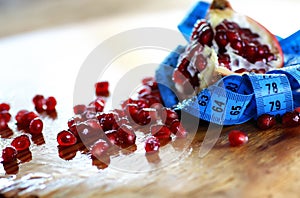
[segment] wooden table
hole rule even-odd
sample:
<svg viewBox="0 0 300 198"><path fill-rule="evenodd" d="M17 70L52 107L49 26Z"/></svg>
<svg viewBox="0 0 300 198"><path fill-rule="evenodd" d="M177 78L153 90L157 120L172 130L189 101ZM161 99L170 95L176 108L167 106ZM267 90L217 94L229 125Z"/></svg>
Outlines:
<svg viewBox="0 0 300 198"><path fill-rule="evenodd" d="M164 146L157 157L148 157L143 154L143 144L138 144L135 152L123 153L112 158L108 167L95 166L84 148L74 153L72 149L62 151L57 148L56 134L67 127L67 120L72 116L73 96L73 90L77 74L83 62L89 53L100 43L115 33L138 27L149 26L163 27L174 29L185 11L171 11L169 12L144 16L136 15L117 17L105 20L95 21L53 29L36 32L0 40L0 59L1 77L0 102L9 102L12 107L10 112L14 116L18 110L23 109L34 110L31 100L35 94L53 95L58 99L57 118L41 114L45 126L42 137L37 137L33 142L30 153L26 153L22 163L17 166L0 167L0 192L3 196L38 197L195 197L299 197L300 174L300 128L283 129L280 124L270 130L262 131L257 128L254 122L250 122L237 126L224 127L218 141L211 151L203 158L199 157L199 150L207 129L207 124L201 123L197 133L190 144L184 140L177 140ZM132 54L115 64L124 64L124 71L129 69L134 65L151 62L159 63L164 57L166 52L146 50L141 53ZM227 138L227 133L232 129L243 129L249 136L249 143L240 147L230 147ZM16 129L14 118L9 124L14 134L1 133L0 147L3 148L11 142L12 138L22 133ZM274 23L268 18L270 26L275 30L280 28L270 25ZM288 36L286 28L281 35ZM103 78L112 79L111 75ZM153 60L153 53L157 54ZM281 23L284 27L288 24ZM145 77L141 75L137 79ZM289 28L290 33L294 30Z"/></svg>

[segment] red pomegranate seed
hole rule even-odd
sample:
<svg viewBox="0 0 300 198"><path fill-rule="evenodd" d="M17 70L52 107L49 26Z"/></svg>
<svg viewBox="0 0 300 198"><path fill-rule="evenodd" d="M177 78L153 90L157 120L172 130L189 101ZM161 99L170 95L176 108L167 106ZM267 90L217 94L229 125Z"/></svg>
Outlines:
<svg viewBox="0 0 300 198"><path fill-rule="evenodd" d="M196 59L195 64L196 67L199 72L205 69L207 65L207 61L206 60L202 54L199 54ZM197 80L199 81L198 78Z"/></svg>
<svg viewBox="0 0 300 198"><path fill-rule="evenodd" d="M129 121L127 118L121 118L121 119L117 121L114 123L112 128L116 130L122 125L124 124L129 125L130 122Z"/></svg>
<svg viewBox="0 0 300 198"><path fill-rule="evenodd" d="M136 116L137 116L140 109L137 104L127 104L125 110L126 113L129 118L129 119L133 119L136 120Z"/></svg>
<svg viewBox="0 0 300 198"><path fill-rule="evenodd" d="M99 120L100 126L101 126L103 131L107 131L113 129L113 127L116 121L119 120L118 114L114 112L109 112L111 113L101 113L97 115L97 119Z"/></svg>
<svg viewBox="0 0 300 198"><path fill-rule="evenodd" d="M75 124L75 119L73 117L69 119L67 123L68 127L70 127Z"/></svg>
<svg viewBox="0 0 300 198"><path fill-rule="evenodd" d="M67 131L64 130L64 131L59 132L57 136L57 141L60 146L71 146L76 144L77 143L77 139L71 132Z"/></svg>
<svg viewBox="0 0 300 198"><path fill-rule="evenodd" d="M182 125L179 120L174 120L176 121L173 121L170 127L171 132L177 136L175 137L182 138L183 138L187 136L187 132Z"/></svg>
<svg viewBox="0 0 300 198"><path fill-rule="evenodd" d="M151 153L158 152L160 147L160 143L158 139L159 138L154 137L150 137L146 140L145 144L145 148L144 146L146 153Z"/></svg>
<svg viewBox="0 0 300 198"><path fill-rule="evenodd" d="M3 162L10 162L15 160L17 155L17 152L15 148L11 147L7 147L5 148L4 148L2 152L2 156Z"/></svg>
<svg viewBox="0 0 300 198"><path fill-rule="evenodd" d="M300 107L297 107L297 109L296 107L294 111L300 114Z"/></svg>
<svg viewBox="0 0 300 198"><path fill-rule="evenodd" d="M257 126L261 129L268 129L272 127L276 124L276 120L274 116L268 114L264 114L260 116L259 117L257 120Z"/></svg>
<svg viewBox="0 0 300 198"><path fill-rule="evenodd" d="M70 126L69 127L69 131L77 137L79 137L78 130L77 131L77 126L78 125L74 124Z"/></svg>
<svg viewBox="0 0 300 198"><path fill-rule="evenodd" d="M21 151L29 149L31 142L30 144L30 140L28 136L26 135L23 135L19 136L15 138L14 139L11 143L11 144L17 151Z"/></svg>
<svg viewBox="0 0 300 198"><path fill-rule="evenodd" d="M104 99L99 97L100 98L98 98L94 101L95 111L98 112L103 112L105 105L105 100Z"/></svg>
<svg viewBox="0 0 300 198"><path fill-rule="evenodd" d="M79 115L79 114L83 114L87 109L86 105L82 104L77 104L79 105L75 105L73 108L73 110L74 114Z"/></svg>
<svg viewBox="0 0 300 198"><path fill-rule="evenodd" d="M299 126L300 124L300 118L299 113L294 111L295 112L289 112L285 113L282 117L282 123L284 127L292 127Z"/></svg>
<svg viewBox="0 0 300 198"><path fill-rule="evenodd" d="M152 91L153 90L157 90L158 89L158 85L154 78L152 77L147 77L143 79L142 80L142 84L150 87Z"/></svg>
<svg viewBox="0 0 300 198"><path fill-rule="evenodd" d="M159 124L155 125L152 125L150 129L151 134L157 138L160 139L169 139L171 135L171 131L170 130L167 126Z"/></svg>
<svg viewBox="0 0 300 198"><path fill-rule="evenodd" d="M36 109L41 110L45 109L44 108L45 103L46 103L45 99L43 95L37 95L35 96L34 96L33 100L32 100L34 104Z"/></svg>
<svg viewBox="0 0 300 198"><path fill-rule="evenodd" d="M8 123L9 122L11 118L11 114L6 110L2 111L0 113L0 119L4 119L6 123L7 122Z"/></svg>
<svg viewBox="0 0 300 198"><path fill-rule="evenodd" d="M33 119L39 117L33 112L28 112L26 113L21 117L21 121L17 123L19 124L17 125L21 125L20 126L25 128L29 128L30 123Z"/></svg>
<svg viewBox="0 0 300 198"><path fill-rule="evenodd" d="M95 142L91 149L91 153L94 157L98 158L102 157L105 153L106 155L106 153L109 148L109 144L105 141L106 140L100 139L96 142Z"/></svg>
<svg viewBox="0 0 300 198"><path fill-rule="evenodd" d="M26 110L20 110L15 117L15 118L17 122L17 123L21 123L22 121L23 116L27 113L29 112Z"/></svg>
<svg viewBox="0 0 300 198"><path fill-rule="evenodd" d="M0 119L0 131L5 130L9 128L7 123L4 119Z"/></svg>
<svg viewBox="0 0 300 198"><path fill-rule="evenodd" d="M96 96L108 96L109 94L109 82L107 81L103 81L101 82L97 82L95 85L95 92Z"/></svg>
<svg viewBox="0 0 300 198"><path fill-rule="evenodd" d="M162 112L161 117L162 121L167 125L173 124L172 123L173 121L178 119L179 118L177 113L173 110L168 108L165 108Z"/></svg>
<svg viewBox="0 0 300 198"><path fill-rule="evenodd" d="M32 134L36 135L42 133L43 127L43 123L41 119L37 118L33 119L30 123L29 128L29 132Z"/></svg>
<svg viewBox="0 0 300 198"><path fill-rule="evenodd" d="M220 30L216 32L215 39L216 42L220 48L225 48L225 47L228 43L226 32L227 31L221 30Z"/></svg>
<svg viewBox="0 0 300 198"><path fill-rule="evenodd" d="M137 124L142 125L146 125L150 123L151 119L149 111L146 109L141 109L136 116L136 118L134 120Z"/></svg>
<svg viewBox="0 0 300 198"><path fill-rule="evenodd" d="M57 103L56 99L52 96L51 96L47 98L46 101L46 108L47 106L46 110L49 111L54 111L56 107Z"/></svg>
<svg viewBox="0 0 300 198"><path fill-rule="evenodd" d="M151 93L151 88L148 86L144 85L136 92L140 95L138 96L146 95Z"/></svg>
<svg viewBox="0 0 300 198"><path fill-rule="evenodd" d="M106 131L105 133L107 137L111 144L115 144L113 145L117 144L117 130L108 130L110 131Z"/></svg>
<svg viewBox="0 0 300 198"><path fill-rule="evenodd" d="M233 130L228 134L228 138L231 146L239 146L246 143L248 140L248 136L243 132L239 130Z"/></svg>
<svg viewBox="0 0 300 198"><path fill-rule="evenodd" d="M6 103L1 103L0 106L0 112L5 111L9 111L10 109L10 105Z"/></svg>
<svg viewBox="0 0 300 198"><path fill-rule="evenodd" d="M128 125L121 125L117 131L116 138L116 140L118 145L123 146L129 146L135 144L136 136L132 127Z"/></svg>

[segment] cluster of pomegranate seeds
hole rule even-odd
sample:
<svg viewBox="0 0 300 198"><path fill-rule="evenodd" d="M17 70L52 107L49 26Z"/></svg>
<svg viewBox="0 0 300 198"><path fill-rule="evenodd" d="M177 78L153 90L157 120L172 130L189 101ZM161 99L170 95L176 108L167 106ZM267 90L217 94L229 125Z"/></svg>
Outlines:
<svg viewBox="0 0 300 198"><path fill-rule="evenodd" d="M96 96L108 96L109 94L109 82L107 81L103 81L101 82L97 82L95 85L95 92Z"/></svg>
<svg viewBox="0 0 300 198"><path fill-rule="evenodd" d="M239 130L233 130L229 132L228 137L229 142L231 146L236 147L234 146L239 146L245 144L248 140L248 136L243 132Z"/></svg>
<svg viewBox="0 0 300 198"><path fill-rule="evenodd" d="M8 128L8 122L9 122L11 118L11 114L9 113L10 107L10 105L6 103L1 103L0 106L0 131L4 130Z"/></svg>
<svg viewBox="0 0 300 198"><path fill-rule="evenodd" d="M260 116L259 116L257 120L257 126L261 129L265 130L266 129L272 128L276 123L276 119L275 116L273 116L268 114L264 114Z"/></svg>
<svg viewBox="0 0 300 198"><path fill-rule="evenodd" d="M33 135L41 134L43 129L43 123L42 121L34 112L25 110L20 110L15 117L15 118L17 122L18 128L22 129L29 133Z"/></svg>
<svg viewBox="0 0 300 198"><path fill-rule="evenodd" d="M151 77L142 79L142 86L137 92L134 98L130 98L122 102L121 109L114 109L107 112L103 112L106 101L103 97L108 90L108 83L104 82L96 83L96 92L97 98L91 102L88 106L81 104L75 105L73 108L75 116L68 120L68 129L58 133L57 138L58 145L64 147L72 146L81 141L87 142L92 145L90 151L93 158L109 158L108 150L114 145L123 148L130 148L135 146L137 137L136 132L139 131L151 134L151 137L146 140L145 145L145 149L146 153L150 153L158 151L161 145L160 141L171 140L172 133L178 137L185 137L187 133L180 123L179 117L175 111L162 106L162 101L157 83L154 78Z"/></svg>
<svg viewBox="0 0 300 198"><path fill-rule="evenodd" d="M300 109L299 107L294 110L295 111L285 113L280 119L283 127L293 127L300 126ZM273 116L268 114L264 114L260 116L259 116L257 120L257 126L261 129L268 129L274 126L277 122L275 116Z"/></svg>
<svg viewBox="0 0 300 198"><path fill-rule="evenodd" d="M39 95L35 95L33 99L32 100L34 105L37 112L48 111L48 112L55 111L55 110L57 103L56 99L52 96L48 97L49 98L45 98L43 97L45 96L37 94Z"/></svg>

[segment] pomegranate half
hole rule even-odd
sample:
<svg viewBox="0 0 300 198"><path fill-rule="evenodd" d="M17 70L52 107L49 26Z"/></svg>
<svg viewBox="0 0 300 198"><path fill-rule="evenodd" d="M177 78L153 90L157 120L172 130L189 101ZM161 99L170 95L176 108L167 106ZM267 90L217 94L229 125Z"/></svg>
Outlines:
<svg viewBox="0 0 300 198"><path fill-rule="evenodd" d="M180 55L177 66L173 73L173 79L176 89L182 94L187 96L195 91L198 92L212 84L222 77L234 73L242 73L247 72L264 73L275 68L283 67L283 54L277 38L263 26L251 18L234 11L228 1L224 0L214 0L211 5L205 19L198 20L194 27L189 44L185 47L185 52Z"/></svg>

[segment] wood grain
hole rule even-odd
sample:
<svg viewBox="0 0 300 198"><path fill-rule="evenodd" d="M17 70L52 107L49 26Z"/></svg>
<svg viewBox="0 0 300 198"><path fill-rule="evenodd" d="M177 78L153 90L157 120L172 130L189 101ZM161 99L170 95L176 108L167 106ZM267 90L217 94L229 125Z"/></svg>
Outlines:
<svg viewBox="0 0 300 198"><path fill-rule="evenodd" d="M117 32L136 27L140 27L144 24L175 29L178 22L182 17L176 12L169 12L142 17L138 19L123 16L103 21L90 22L49 31L38 32L0 41L0 55L1 77L0 102L9 102L12 107L11 114L15 115L18 110L23 109L34 110L31 100L34 95L38 93L48 96L53 95L58 99L57 114L55 118L45 114L41 115L45 126L43 136L39 136L32 139L33 144L29 152L23 153L20 164L12 163L0 167L0 197L219 197L299 197L300 175L300 128L284 128L279 124L271 130L262 131L257 128L254 122L250 122L236 126L224 127L217 143L209 153L203 158L199 158L199 150L207 130L207 124L201 122L198 131L195 136L191 135L192 143L182 140L175 140L160 149L159 155L153 156L144 156L142 139L139 140L137 146L112 156L108 166L98 161L91 160L87 150L81 144L67 149L61 149L57 147L56 134L67 127L66 122L72 115L73 89L78 70L87 56L101 41ZM119 62L124 69L142 62L160 62L166 54L157 55L148 54L139 54ZM231 129L240 129L249 134L249 143L240 147L230 147L226 136ZM23 133L16 129L14 118L9 124L11 129L0 133L1 138L0 145L1 149L10 144L12 138ZM163 19L173 19L167 23ZM108 76L109 79L114 80L114 76Z"/></svg>

